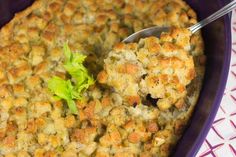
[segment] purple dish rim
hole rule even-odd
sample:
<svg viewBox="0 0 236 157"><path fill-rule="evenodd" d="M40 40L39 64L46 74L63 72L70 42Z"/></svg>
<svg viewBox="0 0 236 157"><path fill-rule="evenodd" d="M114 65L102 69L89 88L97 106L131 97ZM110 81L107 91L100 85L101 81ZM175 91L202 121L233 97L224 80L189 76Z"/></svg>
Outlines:
<svg viewBox="0 0 236 157"><path fill-rule="evenodd" d="M231 14L232 16L231 12L230 15L224 17L224 21L225 25L224 32L226 35L225 55L223 67L223 70L220 77L220 84L217 92L216 97L213 104L213 110L209 113L209 117L206 121L203 127L204 128L199 134L193 145L191 150L188 151L187 157L193 157L197 154L209 131L210 130L217 113L220 106L226 85L228 77L230 66L231 55L232 45L232 41L231 36L232 38L231 31ZM201 97L198 101L198 104L201 104L203 98L205 97ZM220 0L217 0L219 4L221 7L224 6Z"/></svg>

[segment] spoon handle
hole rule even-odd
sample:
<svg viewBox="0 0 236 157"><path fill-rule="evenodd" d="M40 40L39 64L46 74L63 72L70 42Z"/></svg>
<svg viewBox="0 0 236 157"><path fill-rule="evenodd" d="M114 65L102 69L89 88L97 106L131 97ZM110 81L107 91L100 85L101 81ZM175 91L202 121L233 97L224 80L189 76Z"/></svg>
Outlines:
<svg viewBox="0 0 236 157"><path fill-rule="evenodd" d="M189 26L189 30L193 33L197 32L200 29L206 25L212 22L228 13L232 11L236 6L236 0L235 0L231 2L219 10L203 20L190 27Z"/></svg>

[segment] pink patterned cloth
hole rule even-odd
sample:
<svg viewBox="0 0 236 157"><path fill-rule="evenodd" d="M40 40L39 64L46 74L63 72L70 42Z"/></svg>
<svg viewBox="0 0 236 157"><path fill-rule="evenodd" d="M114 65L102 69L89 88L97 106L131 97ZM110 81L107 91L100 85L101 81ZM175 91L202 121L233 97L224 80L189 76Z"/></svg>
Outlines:
<svg viewBox="0 0 236 157"><path fill-rule="evenodd" d="M232 54L229 73L226 88L224 93L224 97L222 99L221 105L218 111L217 115L211 128L196 157L236 157L236 10L233 11L231 30L232 30Z"/></svg>

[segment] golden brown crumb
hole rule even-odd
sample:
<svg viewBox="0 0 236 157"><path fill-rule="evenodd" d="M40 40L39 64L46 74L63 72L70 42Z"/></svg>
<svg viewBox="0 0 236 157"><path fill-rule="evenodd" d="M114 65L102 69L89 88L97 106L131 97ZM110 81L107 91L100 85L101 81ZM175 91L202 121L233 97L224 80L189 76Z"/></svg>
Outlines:
<svg viewBox="0 0 236 157"><path fill-rule="evenodd" d="M108 77L106 72L105 71L101 71L98 75L97 78L100 84L101 83L105 83L107 81L107 77Z"/></svg>
<svg viewBox="0 0 236 157"><path fill-rule="evenodd" d="M140 136L138 133L134 132L132 134L131 132L128 136L128 138L129 142L134 143L138 143L139 142L141 137Z"/></svg>
<svg viewBox="0 0 236 157"><path fill-rule="evenodd" d="M156 123L154 122L152 122L148 124L147 130L150 132L154 133L158 131L159 129Z"/></svg>

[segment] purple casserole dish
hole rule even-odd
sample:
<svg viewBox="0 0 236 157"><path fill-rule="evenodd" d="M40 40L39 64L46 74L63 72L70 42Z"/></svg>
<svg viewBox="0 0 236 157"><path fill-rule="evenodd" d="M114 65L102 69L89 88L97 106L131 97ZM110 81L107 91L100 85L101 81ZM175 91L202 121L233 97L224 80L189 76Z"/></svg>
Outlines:
<svg viewBox="0 0 236 157"><path fill-rule="evenodd" d="M229 69L231 49L231 27L230 16L226 16L220 19L204 28L202 31L205 44L205 52L207 59L206 72L202 90L192 118L182 138L179 142L175 150L172 155L174 157L191 157L195 156L204 140L210 128L220 104L221 100L224 90L226 82ZM9 21L14 15L14 13L19 11L32 4L33 0L0 0L0 27ZM199 20L203 19L226 4L230 2L230 0L197 0L186 0L187 3L197 12Z"/></svg>

